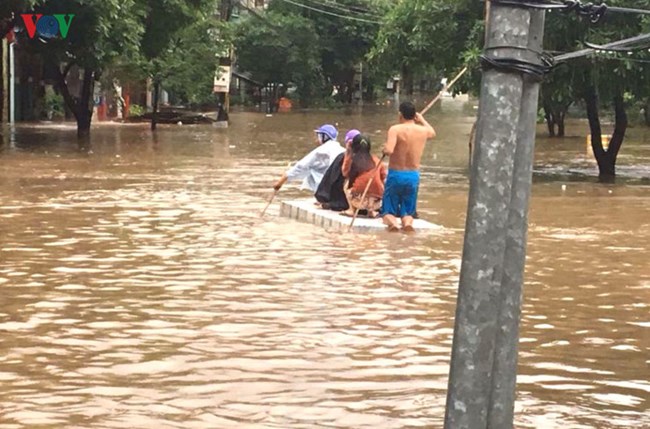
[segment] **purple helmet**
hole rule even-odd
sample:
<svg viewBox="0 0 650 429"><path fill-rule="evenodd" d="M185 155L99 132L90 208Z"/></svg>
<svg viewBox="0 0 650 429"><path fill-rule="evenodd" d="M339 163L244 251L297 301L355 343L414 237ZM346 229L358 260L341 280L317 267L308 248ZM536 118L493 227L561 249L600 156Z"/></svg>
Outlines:
<svg viewBox="0 0 650 429"><path fill-rule="evenodd" d="M337 129L333 125L327 124L326 124L313 131L317 133L323 134L327 136L332 140L336 140L338 133Z"/></svg>
<svg viewBox="0 0 650 429"><path fill-rule="evenodd" d="M345 142L347 142L353 139L358 135L362 133L360 131L356 129L352 129L347 132L345 138Z"/></svg>

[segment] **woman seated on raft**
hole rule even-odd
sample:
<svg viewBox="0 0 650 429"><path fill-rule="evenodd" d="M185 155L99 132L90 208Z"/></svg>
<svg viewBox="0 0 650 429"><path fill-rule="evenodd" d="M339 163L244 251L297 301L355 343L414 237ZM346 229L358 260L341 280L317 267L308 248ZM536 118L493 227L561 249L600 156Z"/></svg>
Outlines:
<svg viewBox="0 0 650 429"><path fill-rule="evenodd" d="M371 154L371 142L369 138L362 134L358 134L347 146L342 168L343 175L347 180L344 186L345 192L350 208L341 214L353 216L356 209L367 211L368 217L376 218L381 207L384 190L384 183L387 175L387 171L383 163L378 171L376 171L376 166L380 159ZM366 197L362 202L362 197L367 185L373 177L372 183L366 195Z"/></svg>
<svg viewBox="0 0 650 429"><path fill-rule="evenodd" d="M323 209L341 212L349 209L349 204L345 192L345 185L346 179L343 175L342 169L344 160L345 150L343 150L334 160L326 172L315 194L315 197L317 201L316 205ZM347 147L357 135L361 134L360 130L353 129L346 132L344 144Z"/></svg>

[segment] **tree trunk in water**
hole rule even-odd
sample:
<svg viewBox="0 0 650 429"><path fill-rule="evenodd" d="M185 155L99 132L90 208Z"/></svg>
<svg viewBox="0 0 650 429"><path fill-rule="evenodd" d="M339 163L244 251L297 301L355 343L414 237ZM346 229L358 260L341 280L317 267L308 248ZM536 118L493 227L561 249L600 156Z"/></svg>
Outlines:
<svg viewBox="0 0 650 429"><path fill-rule="evenodd" d="M81 146L83 146L90 141L90 131L92 116L92 114L85 110L80 112L79 116L77 119L77 133L79 142Z"/></svg>
<svg viewBox="0 0 650 429"><path fill-rule="evenodd" d="M89 141L93 109L94 105L91 101L94 87L95 73L89 69L84 69L84 74L81 93L78 98L74 97L70 92L66 81L66 77L74 63L69 63L62 73L59 69L56 83L64 99L66 106L73 114L77 122L77 133L79 141L82 146Z"/></svg>
<svg viewBox="0 0 650 429"><path fill-rule="evenodd" d="M93 103L91 103L94 86L94 72L89 69L84 69L84 74L81 94L77 108L77 115L76 113L77 122L78 138L79 140L88 141L90 137L90 130L92 118Z"/></svg>
<svg viewBox="0 0 650 429"><path fill-rule="evenodd" d="M605 172L601 171L600 178L604 181L613 181L615 177L615 168L618 154L623 143L628 125L628 120L626 112L623 94L619 94L614 98L615 120L615 125L614 132L610 141L607 153L608 168Z"/></svg>
<svg viewBox="0 0 650 429"><path fill-rule="evenodd" d="M547 125L550 138L559 137L565 137L565 120L567 111L569 106L555 107L555 108L548 104L545 104L544 107L545 118Z"/></svg>
<svg viewBox="0 0 650 429"><path fill-rule="evenodd" d="M650 98L646 100L646 104L644 110L645 124L646 126L650 126Z"/></svg>
<svg viewBox="0 0 650 429"><path fill-rule="evenodd" d="M598 98L595 87L591 86L586 89L585 99L587 114L591 135L591 144L593 153L598 163L600 172L602 172L604 167L604 160L606 153L602 145L602 132L599 118L598 103Z"/></svg>
<svg viewBox="0 0 650 429"><path fill-rule="evenodd" d="M566 110L559 112L557 120L556 120L558 128L557 136L560 137L564 137L565 135L565 119L568 108Z"/></svg>
<svg viewBox="0 0 650 429"><path fill-rule="evenodd" d="M412 75L408 67L404 64L401 71L401 80L400 84L403 92L408 96L412 96L413 92L413 82Z"/></svg>
<svg viewBox="0 0 650 429"><path fill-rule="evenodd" d="M159 108L160 88L160 83L157 79L154 82L153 104L153 110L151 124L151 131L155 131L157 126L158 112Z"/></svg>
<svg viewBox="0 0 650 429"><path fill-rule="evenodd" d="M545 104L543 108L544 110L544 114L547 125L549 136L550 137L552 138L556 136L555 129L555 125L556 125L552 111L551 107Z"/></svg>
<svg viewBox="0 0 650 429"><path fill-rule="evenodd" d="M613 182L615 179L615 173L616 160L624 139L628 123L623 97L622 95L618 95L614 98L615 120L615 129L606 152L602 144L602 134L598 110L598 97L594 87L590 87L587 91L585 98L591 133L591 143L593 152L598 164L599 172L599 180L602 182Z"/></svg>

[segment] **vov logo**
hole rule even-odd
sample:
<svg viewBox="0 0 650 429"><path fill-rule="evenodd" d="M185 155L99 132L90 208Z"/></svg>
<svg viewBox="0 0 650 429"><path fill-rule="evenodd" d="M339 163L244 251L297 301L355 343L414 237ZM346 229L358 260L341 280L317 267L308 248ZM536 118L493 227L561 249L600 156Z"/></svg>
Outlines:
<svg viewBox="0 0 650 429"><path fill-rule="evenodd" d="M33 39L37 33L41 38L49 40L55 37L60 33L61 37L65 39L67 37L71 23L75 15L71 14L64 15L64 14L47 15L37 14L22 14L21 16L24 22L27 33L30 39Z"/></svg>

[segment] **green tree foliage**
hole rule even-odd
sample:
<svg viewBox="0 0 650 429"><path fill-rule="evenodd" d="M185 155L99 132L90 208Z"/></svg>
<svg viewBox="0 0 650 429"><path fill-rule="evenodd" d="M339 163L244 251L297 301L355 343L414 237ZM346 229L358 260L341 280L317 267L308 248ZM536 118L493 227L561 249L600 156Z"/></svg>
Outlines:
<svg viewBox="0 0 650 429"><path fill-rule="evenodd" d="M4 37L14 26L19 23L19 15L22 13L27 13L31 12L36 0L2 0L0 3L0 37Z"/></svg>
<svg viewBox="0 0 650 429"><path fill-rule="evenodd" d="M323 92L323 77L321 64L318 52L319 37L311 21L298 15L286 14L270 11L263 18L252 17L237 24L235 32L235 46L237 61L239 68L251 73L255 79L265 84L273 83L286 85L290 83L296 84L298 88L298 94L302 103L307 104Z"/></svg>
<svg viewBox="0 0 650 429"><path fill-rule="evenodd" d="M46 15L59 14L75 14L66 38L55 37L45 43L37 37L29 39L23 30L20 34L21 44L34 53L40 54L44 59L46 64L54 65L59 90L63 95L68 108L76 117L79 137L87 137L89 133L93 107L92 100L94 84L100 77L104 69L120 56L135 56L138 51L138 46L142 29L137 12L135 0L104 0L100 2L85 0L39 0L34 7L33 12ZM84 71L79 94L70 93L69 85L69 71L75 66Z"/></svg>
<svg viewBox="0 0 650 429"><path fill-rule="evenodd" d="M217 56L228 49L229 39L225 24L210 16L205 16L179 31L176 39L170 46L168 50L167 62L165 66L165 88L172 92L182 103L195 104L213 101L214 97L213 90L214 78L217 66Z"/></svg>
<svg viewBox="0 0 650 429"><path fill-rule="evenodd" d="M409 0L396 2L385 16L374 46L368 55L374 66L384 68L391 73L401 73L408 94L412 91L412 74L437 74L441 77L447 75L460 68L463 63L478 56L480 43L483 36L483 5L479 2L467 0Z"/></svg>
<svg viewBox="0 0 650 429"><path fill-rule="evenodd" d="M367 1L359 0L315 1L304 1L296 2L312 7L312 9L301 7L291 3L279 0L270 3L269 10L276 13L304 18L310 21L317 34L317 43L312 48L320 61L323 76L328 86L336 86L339 90L340 101L351 102L353 98L355 69L365 58L366 54L372 46L378 30L380 16L379 7Z"/></svg>
<svg viewBox="0 0 650 429"><path fill-rule="evenodd" d="M339 89L339 101L351 102L355 89L354 85L355 69L364 60L376 37L383 8L375 2L359 0L316 1L302 0L292 2L277 0L270 3L267 13L260 16L252 16L237 25L236 49L239 68L252 73L254 78L265 83L273 82L286 84L291 82L297 85L301 103L305 105L331 91L333 86ZM272 53L268 66L259 62L260 54Z"/></svg>
<svg viewBox="0 0 650 429"><path fill-rule="evenodd" d="M552 73L547 76L542 84L540 94L540 105L543 110L550 137L564 137L564 121L570 106L580 99L580 91L577 87L581 77L579 68L567 64L556 67ZM547 52L558 54L580 49L589 25L587 21L564 13L547 12L544 40L544 45Z"/></svg>
<svg viewBox="0 0 650 429"><path fill-rule="evenodd" d="M650 108L650 57L646 47L642 52L606 54L599 53L558 66L546 79L542 87L540 103L544 110L551 135L564 135L564 119L570 106L578 102L584 103L590 123L594 153L598 162L601 178L614 177L616 160L624 138L628 120L626 110L633 101L646 106L646 113ZM459 89L477 92L480 74L477 60L483 46L483 4L469 0L402 0L386 4L389 9L370 55L377 67L385 67L391 72L401 72L408 89L409 76L415 73L436 72L447 75L464 64L471 65L472 71ZM602 44L650 32L650 21L647 16L609 12L601 23L595 25L573 14L555 11L548 13L545 34L545 50L556 54L575 51L585 47L585 42ZM602 147L599 109L613 106L616 125L607 151ZM646 9L650 9L650 0L609 0L607 5Z"/></svg>
<svg viewBox="0 0 650 429"><path fill-rule="evenodd" d="M218 61L218 54L228 48L228 39L224 24L216 18L217 4L212 0L166 0L163 8L158 0L138 0L144 12L142 24L144 28L141 44L140 64L145 76L152 78L154 86L154 115L152 121L152 129L156 128L156 116L158 109L160 91L163 84L170 90L174 90L179 98L187 102L201 102L211 95L211 89Z"/></svg>
<svg viewBox="0 0 650 429"><path fill-rule="evenodd" d="M215 0L104 0L6 0L0 7L0 20L8 27L22 22L14 18L20 13L55 14L74 14L67 38L58 37L46 41L28 38L24 31L19 32L20 43L30 51L43 57L45 64L54 66L50 73L57 77L57 88L63 96L67 106L77 120L79 137L88 136L92 114L92 99L94 85L109 68L112 75L136 79L153 78L158 90L165 79L169 88L175 90L180 99L190 102L202 102L210 94L217 63L217 54L228 43L224 27L215 17L217 4ZM83 73L79 93L70 90L70 72L78 68Z"/></svg>
<svg viewBox="0 0 650 429"><path fill-rule="evenodd" d="M399 2L387 15L377 38L377 44L369 56L378 64L391 70L401 72L406 79L413 73L423 73L433 70L445 70L445 64L457 49L453 50L453 36L457 31L457 23L452 19L447 19L454 9L453 2L433 2L425 0L414 0L410 2ZM445 55L432 55L434 52L438 54L444 52L450 53Z"/></svg>

